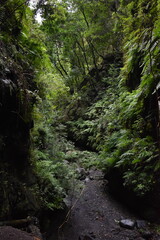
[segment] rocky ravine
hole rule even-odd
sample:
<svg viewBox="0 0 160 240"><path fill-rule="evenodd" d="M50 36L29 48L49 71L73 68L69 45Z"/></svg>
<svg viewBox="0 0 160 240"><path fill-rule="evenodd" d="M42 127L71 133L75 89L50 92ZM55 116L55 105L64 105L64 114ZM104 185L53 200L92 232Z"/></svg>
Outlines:
<svg viewBox="0 0 160 240"><path fill-rule="evenodd" d="M62 217L60 211L56 218L58 219L54 218L53 225L47 233L43 235L43 240L146 240L160 240L160 236L152 231L148 223L129 211L126 207L122 205L113 198L108 192L105 181L101 172L96 170L91 170L89 175L83 180L84 184L81 191L73 191L70 195L66 200L69 209L65 219L61 220L61 223L58 223ZM0 227L0 240L38 240L42 239L41 234L34 231L34 234L30 234L14 228L6 226L7 227ZM59 226L57 227L57 223Z"/></svg>
<svg viewBox="0 0 160 240"><path fill-rule="evenodd" d="M114 200L109 194L105 188L105 186L102 174L100 171L91 171L89 176L84 181L84 187L79 196L75 197L71 208L70 214L67 215L66 219L58 229L56 234L54 233L50 235L49 240L130 240L134 239L139 240L147 239L154 240L159 240L160 237L151 231L147 222L143 221L133 214L129 212L126 208L119 203ZM127 228L123 226L126 222L120 220L124 220L128 219L132 220L131 223L126 223L129 224L134 225ZM136 226L136 220L138 226Z"/></svg>

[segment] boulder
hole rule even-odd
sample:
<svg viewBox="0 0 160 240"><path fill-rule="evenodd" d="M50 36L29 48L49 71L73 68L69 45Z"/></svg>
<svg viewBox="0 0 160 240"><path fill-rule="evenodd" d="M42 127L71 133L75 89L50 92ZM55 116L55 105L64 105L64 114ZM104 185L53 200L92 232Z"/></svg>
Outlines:
<svg viewBox="0 0 160 240"><path fill-rule="evenodd" d="M129 229L134 229L135 225L135 221L130 219L124 219L119 222L119 223L121 227Z"/></svg>
<svg viewBox="0 0 160 240"><path fill-rule="evenodd" d="M35 240L40 240L39 238L35 237L32 235L28 233L12 227L8 226L3 226L5 227L0 227L0 239L3 240L19 240L17 239L21 240L19 239L28 240L32 240L37 239Z"/></svg>

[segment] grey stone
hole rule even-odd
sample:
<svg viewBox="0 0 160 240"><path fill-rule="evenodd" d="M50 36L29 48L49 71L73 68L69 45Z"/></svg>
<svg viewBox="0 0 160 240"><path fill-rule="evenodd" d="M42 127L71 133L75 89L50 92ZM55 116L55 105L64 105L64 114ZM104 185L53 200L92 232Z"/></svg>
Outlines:
<svg viewBox="0 0 160 240"><path fill-rule="evenodd" d="M81 180L85 180L87 173L84 168L79 167L79 168L76 169L76 171L78 174L78 178Z"/></svg>
<svg viewBox="0 0 160 240"><path fill-rule="evenodd" d="M88 183L90 180L89 176L88 178L87 176L84 181L86 183Z"/></svg>
<svg viewBox="0 0 160 240"><path fill-rule="evenodd" d="M119 222L119 223L121 227L129 229L134 229L135 225L135 221L128 219L124 219Z"/></svg>

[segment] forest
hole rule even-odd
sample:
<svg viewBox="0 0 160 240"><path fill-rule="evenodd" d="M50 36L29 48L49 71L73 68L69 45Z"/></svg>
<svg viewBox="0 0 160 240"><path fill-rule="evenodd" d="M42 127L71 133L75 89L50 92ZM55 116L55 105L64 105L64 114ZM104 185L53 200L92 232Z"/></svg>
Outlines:
<svg viewBox="0 0 160 240"><path fill-rule="evenodd" d="M18 220L25 225L30 217L39 219L41 232L47 232L45 237L38 236L33 239L60 240L104 240L107 235L95 236L87 235L70 237L68 230L63 230L67 237L52 234L48 238L47 234L54 222L55 227L62 228L72 210L85 191L85 183L88 188L88 193L91 197L87 201L96 208L101 202L91 201L93 185L98 186L98 177L103 184L105 191L141 217L138 218L151 222L153 226L149 233L135 236L125 235L118 238L118 234L107 238L111 240L126 239L145 239L158 240L160 236L160 106L160 0L33 0L1 0L0 7L0 153L0 240L14 240L22 238L14 238L4 237L3 228L6 224L15 228ZM66 204L68 196L73 199L70 207ZM102 198L101 193L96 190L97 197ZM83 209L83 201L77 208ZM28 238L24 236L23 240L30 240L34 238ZM25 229L18 226L20 232Z"/></svg>

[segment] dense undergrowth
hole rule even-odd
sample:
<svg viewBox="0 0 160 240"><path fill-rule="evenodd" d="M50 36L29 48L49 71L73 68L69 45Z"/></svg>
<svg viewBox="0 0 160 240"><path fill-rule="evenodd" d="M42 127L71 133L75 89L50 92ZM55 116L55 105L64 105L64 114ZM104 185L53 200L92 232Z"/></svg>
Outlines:
<svg viewBox="0 0 160 240"><path fill-rule="evenodd" d="M39 25L35 23L33 13L26 2L22 1L4 1L0 6L0 49L1 53L0 60L0 112L1 116L0 125L0 168L1 180L0 193L1 199L0 216L2 219L7 218L13 218L24 217L30 214L32 215L40 213L41 209L45 209L57 207L58 208L62 206L62 202L67 182L63 184L57 178L57 174L59 179L67 173L66 180L72 175L72 171L68 171L61 163L57 163L61 158L61 153L54 149L55 153L56 164L51 166L53 163L48 152L53 150L48 147L47 158L48 162L41 155L39 149L45 148L41 143L43 133L48 134L44 129L40 129L44 122L42 116L48 112L40 112L39 117L37 112L43 110L39 106L43 101L45 106L45 96L46 77L50 76L51 80L53 76L52 66L49 57L46 53L46 48L43 41L44 37L43 32L39 30ZM31 130L34 126L34 133L31 138ZM43 121L38 125L37 117ZM33 145L38 148L33 150ZM56 178L53 176L55 171Z"/></svg>
<svg viewBox="0 0 160 240"><path fill-rule="evenodd" d="M124 179L124 184L135 191L137 194L142 195L151 190L157 180L155 177L157 171L159 171L159 129L158 125L159 121L159 114L157 98L158 96L158 89L157 85L159 81L159 38L158 30L159 14L158 16L159 9L158 2L154 1L150 2L138 1L138 3L132 1L126 6L125 14L122 18L124 43L123 41L124 61L124 65L121 71L119 85L119 97L117 100L119 103L118 109L113 110L113 116L118 111L116 129L108 135L102 151L102 155L107 161L103 160L104 164L114 167L119 168ZM121 6L123 8L123 1Z"/></svg>
<svg viewBox="0 0 160 240"><path fill-rule="evenodd" d="M152 191L159 182L158 174L160 169L159 156L159 66L160 48L159 44L160 32L160 0L85 1L41 1L32 9L28 6L29 1L8 0L0 4L0 48L1 52L0 63L0 109L2 117L0 121L0 150L1 156L0 169L2 178L1 185L1 217L7 216L14 217L13 206L26 214L38 214L41 209L49 209L62 208L64 204L63 200L69 190L76 184L78 166L88 168L95 166L100 168L107 174L118 171L122 179L124 187L132 191L137 195L142 196ZM41 24L37 23L34 17L37 13L41 14ZM11 175L11 166L14 170Z"/></svg>
<svg viewBox="0 0 160 240"><path fill-rule="evenodd" d="M88 72L90 81L96 80L90 87L86 84L74 95L75 97L68 106L67 116L70 121L67 121L69 136L81 146L88 146L88 148L100 152L101 159L96 162L97 166L101 167L107 173L111 169L118 168L123 180L124 186L141 196L152 190L158 180L156 176L159 171L159 116L158 108L159 59L159 3L156 1L148 2L140 1L136 4L133 0L128 3L122 1L118 8L117 12L112 11L112 16L116 24L116 30L123 39L122 43L118 50L123 53L123 59L114 62L105 56L108 61L108 66L105 65L105 59L96 70L96 66L94 66L94 75L92 70ZM114 56L115 52L111 53L110 51L107 53ZM123 67L120 69L123 61ZM119 32L122 27L121 34ZM101 69L104 68L104 73Z"/></svg>

